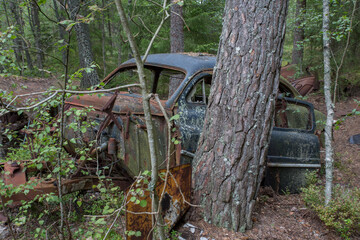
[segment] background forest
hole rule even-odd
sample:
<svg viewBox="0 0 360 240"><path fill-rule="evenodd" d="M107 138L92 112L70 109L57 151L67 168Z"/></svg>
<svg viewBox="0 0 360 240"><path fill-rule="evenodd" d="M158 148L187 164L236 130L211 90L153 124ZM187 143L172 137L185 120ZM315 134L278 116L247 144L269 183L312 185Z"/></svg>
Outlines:
<svg viewBox="0 0 360 240"><path fill-rule="evenodd" d="M71 15L64 10L63 1L49 0L34 1L8 0L2 0L0 7L0 27L1 35L0 56L1 74L11 74L32 77L60 77L63 73L63 63L65 56L65 45L67 41L67 31L74 21ZM91 54L93 63L100 80L121 63L131 58L131 52L124 33L113 1L104 0L78 1L73 1L73 5L78 5L80 9L75 9L84 18L76 20L84 23L82 36L77 38L78 32L72 31L70 42L69 72L74 72L82 67L79 60L82 54ZM310 65L311 71L322 72L322 2L317 0L290 1L290 6L287 18L287 30L283 58L283 66L289 63L299 63L301 57L292 58L295 51L303 51L303 62L299 65L303 70ZM348 46L340 76L340 91L347 90L349 85L353 88L360 84L358 79L359 73L358 66L360 61L357 57L360 51L358 41L360 34L360 12L355 10L353 14L355 1L331 1L331 44L334 69L339 65L346 46ZM186 0L182 5L184 24L184 52L204 52L216 54L219 38L221 31L224 0ZM122 1L128 13L131 26L141 53L144 53L161 19L161 10L155 1L129 1ZM171 48L170 33L170 21L166 21L154 43L150 53L159 53L170 52ZM91 53L86 53L81 46L85 42L91 46ZM296 39L294 44L294 34Z"/></svg>
<svg viewBox="0 0 360 240"><path fill-rule="evenodd" d="M40 89L49 87L46 81L56 82L63 88L65 79L70 79L68 89L88 88L99 83L105 76L122 63L133 57L126 34L121 25L119 16L113 0L0 0L0 88L10 79L12 84L17 85L26 84L26 80L32 78L39 79L38 84L45 84ZM216 55L222 28L225 0L171 0L166 8L171 15L165 22L154 41L149 53L187 52L198 52ZM331 39L332 89L336 94L335 102L354 96L360 96L359 42L360 36L360 16L358 0L330 1L330 33ZM286 34L281 65L296 64L297 76L312 72L322 84L323 72L323 35L322 31L323 11L323 2L319 0L290 0L286 24ZM356 193L347 194L346 205L343 197L335 195L336 205L329 208L322 208L323 203L318 200L321 195L317 176L311 176L312 187L304 190L304 202L320 206L316 211L324 216L335 215L345 206L344 212L353 214L340 216L341 223L337 225L336 219L321 219L339 232L344 238L348 238L354 232L358 233L360 228L360 207L356 204L360 198L358 183L354 184ZM122 0L132 32L141 54L145 54L151 41L164 17L164 11L159 0ZM90 199L77 195L66 196L64 201L52 200L55 204L69 200L68 217L72 223L81 222L85 215L108 214L113 213L119 204L116 196L118 189L114 188L114 192L109 192L105 185L98 185L101 193ZM16 215L15 223L32 225L28 234L24 229L23 235L47 238L51 224L45 225L52 221L52 212L47 212L46 224L44 215L40 211L35 214ZM117 233L108 231L104 236L106 222L101 218L97 219L93 218L80 227L73 225L69 227L70 239L72 230L75 238L88 237L101 238L108 235L117 237ZM310 96L309 102L319 102L318 106L325 113L322 93ZM355 107L344 104L342 110L354 110L354 114L344 116L349 118L360 114L356 109L359 103ZM67 174L65 167L52 175L60 177ZM297 206L302 205L295 196L289 206ZM339 169L349 166L335 162L335 166ZM346 120L339 120L337 128L345 127L340 124ZM40 116L45 118L50 119L43 111ZM33 207L30 202L22 210ZM336 160L343 159L337 151ZM298 210L291 207L290 215ZM267 202L266 193L261 201ZM7 189L0 183L0 190ZM30 90L38 90L34 84ZM353 127L359 123L353 119ZM78 211L83 211L84 215L80 217ZM56 141L47 144L56 146ZM62 150L55 149L61 156ZM355 166L354 170L344 174L356 172ZM173 239L178 238L175 231ZM0 96L6 95L0 90ZM267 214L272 217L273 211ZM172 20L175 15L178 19ZM72 210L71 205L77 210Z"/></svg>

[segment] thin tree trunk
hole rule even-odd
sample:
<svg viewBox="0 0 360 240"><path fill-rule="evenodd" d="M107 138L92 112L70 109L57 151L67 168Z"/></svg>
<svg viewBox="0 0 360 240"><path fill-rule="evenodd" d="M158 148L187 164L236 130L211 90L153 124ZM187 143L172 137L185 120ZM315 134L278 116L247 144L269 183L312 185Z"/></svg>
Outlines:
<svg viewBox="0 0 360 240"><path fill-rule="evenodd" d="M105 18L105 14L103 11L102 16L102 46L102 50L103 66L103 76L105 79L106 73L106 51L105 47L106 41L106 32L105 34L106 27ZM104 0L102 0L102 7L103 9L105 5Z"/></svg>
<svg viewBox="0 0 360 240"><path fill-rule="evenodd" d="M110 19L110 9L108 9L106 10L107 16L107 23L108 33L109 45L110 45L112 49L116 49L116 44L114 44L114 42L112 38L112 27ZM111 49L110 53L112 57L113 55L113 51Z"/></svg>
<svg viewBox="0 0 360 240"><path fill-rule="evenodd" d="M1 120L0 121L0 159L5 159L6 155L5 156L5 151L3 145L3 137L2 132L4 132L3 129L3 124ZM3 207L5 207L4 205Z"/></svg>
<svg viewBox="0 0 360 240"><path fill-rule="evenodd" d="M45 59L41 42L41 31L39 15L39 10L36 4L32 1L30 2L29 15L29 20L30 26L34 36L36 51L37 52L36 56L36 60L38 68L41 69L43 68L43 62Z"/></svg>
<svg viewBox="0 0 360 240"><path fill-rule="evenodd" d="M182 52L184 51L184 34L183 27L184 29L183 14L183 7L175 3L179 1L177 0L172 0L173 5L171 6L170 21L170 43L171 53Z"/></svg>
<svg viewBox="0 0 360 240"><path fill-rule="evenodd" d="M37 60L38 68L42 69L43 67L43 63L45 59L43 52L43 49L41 39L41 28L39 16L39 10L36 4L32 1L30 2L31 6L31 20L33 27L33 32L35 43L36 48L37 52Z"/></svg>
<svg viewBox="0 0 360 240"><path fill-rule="evenodd" d="M88 25L84 23L78 23L74 26L77 38L80 66L82 68L86 68L91 66L94 62L94 60L91 47L90 36L89 32ZM95 69L90 72L83 71L83 78L81 79L80 88L86 88L90 87L99 83L99 78L97 73ZM69 0L69 9L71 14L71 18L75 20L77 19L77 14L79 10L80 6L80 0Z"/></svg>
<svg viewBox="0 0 360 240"><path fill-rule="evenodd" d="M332 192L333 170L333 149L332 142L333 138L332 133L332 128L334 112L334 106L331 99L331 76L330 53L330 46L329 25L330 21L329 0L323 0L323 43L324 65L324 92L327 111L327 118L325 128L325 166L326 170L325 199L325 204L328 205L331 199Z"/></svg>
<svg viewBox="0 0 360 240"><path fill-rule="evenodd" d="M203 205L203 217L207 222L236 231L243 231L252 227L252 214L265 167L266 155L273 121L274 105L277 93L285 32L285 22L288 0L266 0L262 1L250 0L226 0L222 34L220 40L217 62L213 78L207 113L205 117L203 130L195 157L193 161L193 189L195 204Z"/></svg>
<svg viewBox="0 0 360 240"><path fill-rule="evenodd" d="M183 7L176 3L179 0L172 0L173 5L171 6L170 21L170 45L171 53L182 52L184 52L184 32L183 11ZM174 76L170 78L169 87L169 97L173 94L180 84L181 82L177 76Z"/></svg>
<svg viewBox="0 0 360 240"><path fill-rule="evenodd" d="M152 197L152 212L158 212L158 215L154 217L156 217L158 236L160 240L165 240L165 236L163 227L164 225L162 220L161 207L159 203L158 195L156 193L155 188L158 178L158 169L156 156L155 152L156 150L155 146L154 133L152 118L150 110L150 99L146 90L147 89L146 84L145 78L144 65L142 60L138 49L133 36L128 25L128 21L120 0L115 0L115 1L120 18L122 26L128 38L132 52L134 56L136 62L141 89L142 96L143 100L143 106L149 144L151 163L151 182L149 183L149 187L151 191Z"/></svg>
<svg viewBox="0 0 360 240"><path fill-rule="evenodd" d="M30 70L33 70L33 65L30 53L29 52L29 47L28 43L24 40L25 38L24 26L25 26L24 20L22 16L22 9L15 5L13 9L14 9L14 17L17 23L17 25L19 29L20 39L22 47L22 48L25 53L26 58L27 66Z"/></svg>
<svg viewBox="0 0 360 240"><path fill-rule="evenodd" d="M293 42L292 59L292 63L294 64L298 64L300 68L301 69L303 68L302 67L304 48L303 46L305 37L304 27L302 25L304 22L304 16L306 9L306 0L296 0L296 7L295 22L295 26L293 36Z"/></svg>
<svg viewBox="0 0 360 240"><path fill-rule="evenodd" d="M9 28L11 26L8 15L6 1L4 0L3 0L2 4L3 2L4 11L6 19L6 21Z"/></svg>
<svg viewBox="0 0 360 240"><path fill-rule="evenodd" d="M119 26L112 26L113 29L116 37L114 42L115 48L113 49L117 49L116 54L117 52L117 60L119 66L122 62L122 51L121 46L122 48L121 31L121 27Z"/></svg>
<svg viewBox="0 0 360 240"><path fill-rule="evenodd" d="M337 97L337 92L338 82L340 71L344 62L345 56L349 47L350 43L350 38L353 27L353 22L356 10L357 0L353 0L353 9L351 15L349 27L347 34L347 38L345 47L340 61L339 66L336 62L336 61L335 57L334 60L336 64L336 73L334 87L333 98L333 102L335 105Z"/></svg>
<svg viewBox="0 0 360 240"><path fill-rule="evenodd" d="M23 51L21 38L18 36L12 41L14 42L14 46L13 47L16 60L17 64L19 65L21 70L20 75L24 74L23 73L24 59L22 51L23 53ZM11 1L9 3L9 7L15 21L16 23L16 19L18 16L16 9L16 5ZM3 4L5 9L6 9L6 3L4 0ZM8 20L8 24L10 24L9 18ZM10 28L10 25L9 26Z"/></svg>
<svg viewBox="0 0 360 240"><path fill-rule="evenodd" d="M58 22L61 22L63 19L59 13L58 6L56 0L53 0L54 11L56 18ZM65 29L60 25L58 25L60 39L63 40L62 46L65 46L66 42L65 33ZM62 55L62 59L64 64L66 63L66 49L63 47L61 51Z"/></svg>
<svg viewBox="0 0 360 240"><path fill-rule="evenodd" d="M14 43L12 47L15 55L16 62L19 68L20 70L21 68L20 75L22 75L23 71L22 62L23 64L22 55L19 48L19 39L13 39L13 43ZM7 24L8 28L9 27L12 25L10 21L9 16L7 9L7 5L5 0L3 0L3 4L5 16Z"/></svg>

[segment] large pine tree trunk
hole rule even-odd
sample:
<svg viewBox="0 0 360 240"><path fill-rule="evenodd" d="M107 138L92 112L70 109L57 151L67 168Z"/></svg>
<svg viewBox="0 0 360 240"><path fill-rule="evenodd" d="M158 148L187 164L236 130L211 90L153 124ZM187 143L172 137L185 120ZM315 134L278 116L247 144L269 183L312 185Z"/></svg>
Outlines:
<svg viewBox="0 0 360 240"><path fill-rule="evenodd" d="M295 64L299 64L302 69L303 54L304 50L303 46L303 42L305 38L304 28L302 25L304 22L304 14L306 10L306 0L296 0L295 26L293 36L293 42L292 59L292 63Z"/></svg>
<svg viewBox="0 0 360 240"><path fill-rule="evenodd" d="M249 0L226 0L225 11L222 32L208 108L205 119L203 131L193 163L193 188L195 203L203 205L203 216L205 220L215 225L228 228L238 232L252 227L251 217L259 187L263 175L272 122L274 106L279 80L283 42L285 33L285 22L288 0L269 0L263 1Z"/></svg>
<svg viewBox="0 0 360 240"><path fill-rule="evenodd" d="M77 38L80 66L82 68L86 68L91 66L94 62L91 46L89 29L87 24L83 23L79 23L75 25L75 30ZM95 69L90 72L84 71L80 86L82 88L87 88L91 86L95 85L99 83L99 78L97 73ZM80 0L69 0L69 8L71 15L72 19L77 19L76 13L78 13L80 6Z"/></svg>

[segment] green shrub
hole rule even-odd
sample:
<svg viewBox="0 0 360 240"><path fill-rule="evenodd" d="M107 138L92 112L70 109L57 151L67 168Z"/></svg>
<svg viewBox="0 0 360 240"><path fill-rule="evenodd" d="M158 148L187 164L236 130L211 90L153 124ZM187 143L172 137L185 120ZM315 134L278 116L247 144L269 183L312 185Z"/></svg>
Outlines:
<svg viewBox="0 0 360 240"><path fill-rule="evenodd" d="M322 221L326 224L325 225L334 229L341 234L342 238L349 239L351 235L355 233L360 231L360 189L356 188L352 189L348 189L339 185L333 186L333 192L332 199L328 205L329 206L325 206L324 190L324 186L312 184L305 188L302 189L302 197L305 202L307 206L314 210Z"/></svg>

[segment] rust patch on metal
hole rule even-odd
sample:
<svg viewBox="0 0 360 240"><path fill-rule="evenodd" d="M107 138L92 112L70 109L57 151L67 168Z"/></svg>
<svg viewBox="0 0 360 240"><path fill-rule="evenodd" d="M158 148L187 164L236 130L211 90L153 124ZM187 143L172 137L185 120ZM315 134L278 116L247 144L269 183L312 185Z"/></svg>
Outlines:
<svg viewBox="0 0 360 240"><path fill-rule="evenodd" d="M14 186L18 186L26 183L26 174L24 171L24 166L23 164L13 163L5 163L4 166L4 174L3 176L5 184L8 185L12 184Z"/></svg>
<svg viewBox="0 0 360 240"><path fill-rule="evenodd" d="M191 167L189 163L184 165L178 166L170 169L170 173L168 177L164 193L160 203L163 209L163 214L165 223L169 230L170 230L189 208L189 206L183 199L190 203L191 183ZM154 215L144 213L146 212L150 213L152 202L149 190L143 189L145 194L146 195L138 200L146 200L148 204L144 207L141 207L140 205L130 201L130 198L134 195L128 194L126 209L132 213L126 212L126 227L128 231L141 231L141 237L130 236L127 238L131 240L146 239L151 239L153 224L152 216ZM165 181L160 178L156 186L156 191L159 197L161 195L163 190ZM165 176L166 170L160 170L160 176Z"/></svg>
<svg viewBox="0 0 360 240"><path fill-rule="evenodd" d="M24 171L24 166L27 161L21 161L25 163L20 164L14 163L4 163L3 166L4 170L2 176L6 185L18 186L23 185L29 183L35 183L34 189L29 189L28 193L19 193L15 194L10 197L4 197L4 201L7 202L11 200L13 201L10 207L20 206L22 200L28 201L33 200L36 196L44 194L53 193L57 194L58 190L57 179L52 179L46 180L35 177L31 177L28 182L26 176L26 171ZM71 179L64 179L62 182L62 193L66 194L74 192L81 190L88 190L92 189L92 186L97 185L99 181L97 177L92 177L85 176ZM124 178L113 178L109 177L109 179L113 179L113 183L118 186L123 190L127 189L131 183L128 178L122 177Z"/></svg>
<svg viewBox="0 0 360 240"><path fill-rule="evenodd" d="M108 142L108 154L112 155L116 154L116 139L114 138L110 138Z"/></svg>
<svg viewBox="0 0 360 240"><path fill-rule="evenodd" d="M309 93L310 93L319 89L319 82L316 77L316 76L311 73L308 66L306 69L305 75L298 77L296 77L296 74L297 70L295 65L287 65L289 66L282 67L281 70L281 76L283 77L291 83L303 97Z"/></svg>
<svg viewBox="0 0 360 240"><path fill-rule="evenodd" d="M143 103L142 99L140 95L132 94L127 93L129 92L119 92L119 98L114 99L114 104L116 107L111 111L115 114L126 114L130 111L133 115L144 115L143 107ZM80 96L73 96L66 100L66 104L68 104L77 107L86 107L91 106L98 111L102 111L106 103L110 102L110 101L113 96L112 94L106 94L100 98L88 95ZM155 116L163 116L161 110L156 101L150 99L150 106L151 114ZM165 101L161 102L165 105Z"/></svg>

